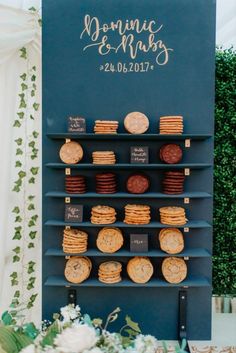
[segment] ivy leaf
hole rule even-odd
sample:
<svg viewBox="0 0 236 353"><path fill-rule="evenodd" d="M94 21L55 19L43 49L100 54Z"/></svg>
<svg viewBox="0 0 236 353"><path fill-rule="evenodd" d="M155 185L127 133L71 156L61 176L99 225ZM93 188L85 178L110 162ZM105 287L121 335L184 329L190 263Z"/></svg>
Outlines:
<svg viewBox="0 0 236 353"><path fill-rule="evenodd" d="M32 216L31 219L35 221L37 221L38 217L38 215L36 214Z"/></svg>
<svg viewBox="0 0 236 353"><path fill-rule="evenodd" d="M20 178L24 178L26 176L26 172L21 170L18 174L18 175Z"/></svg>
<svg viewBox="0 0 236 353"><path fill-rule="evenodd" d="M30 141L28 145L30 147L34 148L35 146L35 141Z"/></svg>
<svg viewBox="0 0 236 353"><path fill-rule="evenodd" d="M22 91L26 90L27 88L28 90L28 85L27 85L24 83L21 84Z"/></svg>
<svg viewBox="0 0 236 353"><path fill-rule="evenodd" d="M34 132L32 133L34 138L37 138L39 135L40 134L36 131L32 131Z"/></svg>
<svg viewBox="0 0 236 353"><path fill-rule="evenodd" d="M36 71L36 66L33 66L32 69L34 71Z"/></svg>
<svg viewBox="0 0 236 353"><path fill-rule="evenodd" d="M37 111L38 111L40 104L39 104L35 102L33 105L34 110Z"/></svg>
<svg viewBox="0 0 236 353"><path fill-rule="evenodd" d="M14 255L13 258L13 263L20 262L20 257L18 255Z"/></svg>
<svg viewBox="0 0 236 353"><path fill-rule="evenodd" d="M133 322L131 318L127 315L125 318L126 324L133 330L139 333L141 333L141 331L139 327L138 323Z"/></svg>
<svg viewBox="0 0 236 353"><path fill-rule="evenodd" d="M28 198L29 201L31 201L36 197L33 195L29 195Z"/></svg>
<svg viewBox="0 0 236 353"><path fill-rule="evenodd" d="M34 83L33 82L32 86L35 91L37 88L36 84Z"/></svg>
<svg viewBox="0 0 236 353"><path fill-rule="evenodd" d="M23 138L19 138L15 140L15 141L18 146L22 145L23 140L21 139Z"/></svg>
<svg viewBox="0 0 236 353"><path fill-rule="evenodd" d="M32 240L36 238L37 232L38 231L30 231L29 236Z"/></svg>
<svg viewBox="0 0 236 353"><path fill-rule="evenodd" d="M22 167L22 163L18 160L17 162L16 160L15 167L17 168L18 167Z"/></svg>
<svg viewBox="0 0 236 353"><path fill-rule="evenodd" d="M12 190L12 191L17 192L21 191L20 190L20 187L17 185L15 185L13 189Z"/></svg>
<svg viewBox="0 0 236 353"><path fill-rule="evenodd" d="M42 19L38 19L38 23L41 28L42 26Z"/></svg>
<svg viewBox="0 0 236 353"><path fill-rule="evenodd" d="M33 74L31 77L31 81L33 82L36 81L36 75Z"/></svg>
<svg viewBox="0 0 236 353"><path fill-rule="evenodd" d="M13 126L14 127L21 127L21 124L19 120L15 120Z"/></svg>
<svg viewBox="0 0 236 353"><path fill-rule="evenodd" d="M30 119L34 120L34 117L31 113L30 115Z"/></svg>
<svg viewBox="0 0 236 353"><path fill-rule="evenodd" d="M35 226L35 222L32 220L31 219L28 223L28 227L30 227Z"/></svg>
<svg viewBox="0 0 236 353"><path fill-rule="evenodd" d="M15 231L21 231L22 230L22 226L16 226L18 227L14 227Z"/></svg>
<svg viewBox="0 0 236 353"><path fill-rule="evenodd" d="M13 240L20 240L22 237L21 233L18 231L16 231L14 235Z"/></svg>
<svg viewBox="0 0 236 353"><path fill-rule="evenodd" d="M31 97L34 97L35 95L35 91L33 90L31 90Z"/></svg>
<svg viewBox="0 0 236 353"><path fill-rule="evenodd" d="M28 248L31 249L31 248L35 248L35 247L34 243L30 242L28 245Z"/></svg>
<svg viewBox="0 0 236 353"><path fill-rule="evenodd" d="M15 298L19 298L20 296L20 292L18 289L16 292L15 290L14 297Z"/></svg>
<svg viewBox="0 0 236 353"><path fill-rule="evenodd" d="M22 108L26 108L27 106L25 101L23 100L22 99L19 106L20 110Z"/></svg>
<svg viewBox="0 0 236 353"><path fill-rule="evenodd" d="M39 170L39 167L32 167L30 170L33 175L37 175Z"/></svg>
<svg viewBox="0 0 236 353"><path fill-rule="evenodd" d="M24 118L24 112L18 112L17 114L21 120L22 119Z"/></svg>
<svg viewBox="0 0 236 353"><path fill-rule="evenodd" d="M17 155L22 155L23 153L22 149L18 148L17 147L16 154Z"/></svg>
<svg viewBox="0 0 236 353"><path fill-rule="evenodd" d="M27 181L31 184L35 184L35 179L36 178L32 177Z"/></svg>
<svg viewBox="0 0 236 353"><path fill-rule="evenodd" d="M17 214L20 213L20 210L18 206L15 206L13 210L12 211L12 212Z"/></svg>
<svg viewBox="0 0 236 353"><path fill-rule="evenodd" d="M31 210L35 210L35 208L34 204L30 203L32 204L29 204L28 208L29 212Z"/></svg>
<svg viewBox="0 0 236 353"><path fill-rule="evenodd" d="M29 11L33 11L36 12L37 11L35 7L34 8L33 6L29 8Z"/></svg>
<svg viewBox="0 0 236 353"><path fill-rule="evenodd" d="M22 73L24 74L20 75L20 77L24 82L26 80L27 74L26 73Z"/></svg>
<svg viewBox="0 0 236 353"><path fill-rule="evenodd" d="M18 245L17 247L13 249L13 253L14 252L17 254L19 254L21 249L20 248Z"/></svg>
<svg viewBox="0 0 236 353"><path fill-rule="evenodd" d="M22 222L22 218L20 216L16 216L15 220L16 224L18 222Z"/></svg>
<svg viewBox="0 0 236 353"><path fill-rule="evenodd" d="M23 46L20 50L20 54L21 52L20 57L26 59L27 58L27 54L25 46L24 48Z"/></svg>
<svg viewBox="0 0 236 353"><path fill-rule="evenodd" d="M20 100L24 100L25 94L23 93L21 93L17 95L22 99Z"/></svg>

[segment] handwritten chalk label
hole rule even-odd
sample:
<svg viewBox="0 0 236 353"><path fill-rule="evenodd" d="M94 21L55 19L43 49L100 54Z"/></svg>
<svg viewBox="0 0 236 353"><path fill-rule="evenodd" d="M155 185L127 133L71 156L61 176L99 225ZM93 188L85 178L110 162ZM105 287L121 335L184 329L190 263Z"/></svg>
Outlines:
<svg viewBox="0 0 236 353"><path fill-rule="evenodd" d="M149 149L146 145L145 147L138 146L134 147L135 146L131 147L130 152L131 159L131 163L135 164L136 163L145 164L149 163Z"/></svg>
<svg viewBox="0 0 236 353"><path fill-rule="evenodd" d="M133 252L148 252L148 234L130 234L130 251Z"/></svg>
<svg viewBox="0 0 236 353"><path fill-rule="evenodd" d="M82 117L68 117L68 132L69 132L85 133L86 131L86 122L84 118Z"/></svg>
<svg viewBox="0 0 236 353"><path fill-rule="evenodd" d="M79 223L83 221L83 205L78 205L66 204L65 207L65 222L77 222Z"/></svg>

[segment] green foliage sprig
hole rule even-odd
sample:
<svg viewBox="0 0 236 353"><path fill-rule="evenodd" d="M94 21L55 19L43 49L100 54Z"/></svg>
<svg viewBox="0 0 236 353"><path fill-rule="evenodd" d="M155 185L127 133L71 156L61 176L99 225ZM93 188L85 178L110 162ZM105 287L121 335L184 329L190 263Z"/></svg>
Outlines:
<svg viewBox="0 0 236 353"><path fill-rule="evenodd" d="M214 225L213 270L213 293L219 295L226 294L236 295L236 201L236 144L235 142L236 130L236 53L232 48L224 51L220 49L216 51L216 95L215 118L215 158L214 181Z"/></svg>

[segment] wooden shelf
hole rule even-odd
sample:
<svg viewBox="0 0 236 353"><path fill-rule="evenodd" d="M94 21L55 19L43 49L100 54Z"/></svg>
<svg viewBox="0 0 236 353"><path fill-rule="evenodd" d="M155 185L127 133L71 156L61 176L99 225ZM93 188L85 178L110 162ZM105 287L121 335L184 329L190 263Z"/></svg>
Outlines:
<svg viewBox="0 0 236 353"><path fill-rule="evenodd" d="M211 226L210 224L203 220L190 221L186 223L187 224L181 226L177 225L173 226L169 225L165 225L159 222L151 222L148 224L141 225L127 224L124 223L119 221L109 225L105 224L94 224L90 222L72 223L56 220L49 220L45 222L46 227L47 226L58 226L62 227L69 226L74 227L93 228L97 228L107 226L125 228L172 228L205 228L210 228Z"/></svg>
<svg viewBox="0 0 236 353"><path fill-rule="evenodd" d="M109 165L100 165L89 163L70 164L58 163L46 163L46 167L50 168L59 169L63 169L67 168L83 170L84 169L88 170L89 169L93 170L108 169L122 169L133 169L131 170L138 169L144 170L166 169L183 169L187 168L192 169L202 169L207 168L212 166L211 164L205 163L192 163L170 164L138 164L124 163L120 163Z"/></svg>
<svg viewBox="0 0 236 353"><path fill-rule="evenodd" d="M185 192L181 194L172 195L160 193L158 192L149 192L141 194L134 194L123 192L119 192L111 194L99 194L95 192L89 192L82 194L69 194L65 192L59 191L50 191L45 194L46 197L59 198L63 198L67 197L74 198L110 198L123 198L128 199L126 198L137 199L169 199L196 198L212 198L212 195L208 193L204 192Z"/></svg>
<svg viewBox="0 0 236 353"><path fill-rule="evenodd" d="M121 282L113 284L106 284L101 282L96 278L91 278L79 284L73 284L69 282L62 276L49 276L44 284L45 286L64 287L138 287L142 288L163 287L208 287L211 285L209 281L206 277L200 276L190 276L182 282L178 284L172 284L167 282L163 279L152 278L150 281L144 284L139 284L135 283L128 279L123 279Z"/></svg>
<svg viewBox="0 0 236 353"><path fill-rule="evenodd" d="M107 134L102 134L86 133L82 134L72 133L47 133L47 137L51 139L62 139L85 140L161 140L159 141L168 140L183 140L187 139L196 140L205 140L213 136L209 134L188 134L176 135L172 135L148 134L150 133L144 134L131 134L127 133Z"/></svg>
<svg viewBox="0 0 236 353"><path fill-rule="evenodd" d="M195 258L210 257L211 255L209 251L203 248L199 248L187 249L178 254L172 255L166 253L158 249L157 250L153 249L147 252L140 252L138 253L123 249L111 254L112 253L103 253L97 249L88 249L88 251L84 253L72 254L68 253L64 253L62 249L58 248L50 248L45 252L45 256L54 256L58 257L73 256L80 256L103 257L124 257L145 256L157 258L163 258L171 256L180 257L188 257Z"/></svg>

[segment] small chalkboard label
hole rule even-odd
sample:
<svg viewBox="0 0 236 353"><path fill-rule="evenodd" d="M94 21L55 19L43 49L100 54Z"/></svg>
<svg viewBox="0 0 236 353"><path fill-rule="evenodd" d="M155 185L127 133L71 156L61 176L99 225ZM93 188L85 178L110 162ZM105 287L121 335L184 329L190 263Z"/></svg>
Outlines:
<svg viewBox="0 0 236 353"><path fill-rule="evenodd" d="M79 205L67 204L65 206L65 222L76 222L81 223L83 220L83 205Z"/></svg>
<svg viewBox="0 0 236 353"><path fill-rule="evenodd" d="M130 251L133 252L148 252L148 234L130 234Z"/></svg>
<svg viewBox="0 0 236 353"><path fill-rule="evenodd" d="M69 132L85 133L86 131L86 122L84 118L82 117L68 117L68 132Z"/></svg>
<svg viewBox="0 0 236 353"><path fill-rule="evenodd" d="M144 163L145 164L149 163L149 148L146 146L132 146L130 150L131 162L131 163L135 164L136 163L140 163L140 164Z"/></svg>

